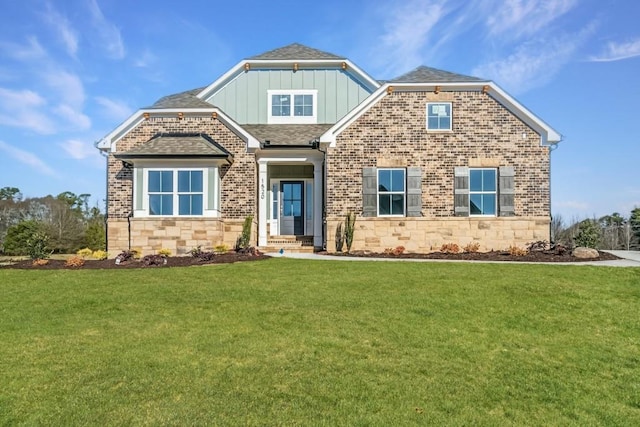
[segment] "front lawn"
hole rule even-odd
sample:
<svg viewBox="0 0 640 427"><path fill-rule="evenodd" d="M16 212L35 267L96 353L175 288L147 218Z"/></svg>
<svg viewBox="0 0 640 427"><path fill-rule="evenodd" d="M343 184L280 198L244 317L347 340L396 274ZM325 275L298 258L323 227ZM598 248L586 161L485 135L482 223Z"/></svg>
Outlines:
<svg viewBox="0 0 640 427"><path fill-rule="evenodd" d="M578 266L324 261L273 259L268 261L184 268L127 270L47 271L0 270L0 425L26 424L69 425L403 425L411 424L498 425L640 425L640 269Z"/></svg>

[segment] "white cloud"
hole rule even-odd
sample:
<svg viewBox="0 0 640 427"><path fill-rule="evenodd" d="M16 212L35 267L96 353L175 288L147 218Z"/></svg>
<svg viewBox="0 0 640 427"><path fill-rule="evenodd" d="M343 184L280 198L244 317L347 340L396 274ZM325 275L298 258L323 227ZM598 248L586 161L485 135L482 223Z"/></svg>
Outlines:
<svg viewBox="0 0 640 427"><path fill-rule="evenodd" d="M42 78L49 87L57 92L57 98L61 100L63 104L69 104L75 108L80 109L84 103L85 99L85 93L83 83L78 75L62 70L47 70L43 72Z"/></svg>
<svg viewBox="0 0 640 427"><path fill-rule="evenodd" d="M590 57L590 61L601 62L605 62L616 61L630 58L640 56L640 38L626 42L612 42L608 43L604 52L597 56Z"/></svg>
<svg viewBox="0 0 640 427"><path fill-rule="evenodd" d="M150 50L146 49L143 53L134 60L133 65L139 68L146 68L152 65L157 61L157 58Z"/></svg>
<svg viewBox="0 0 640 427"><path fill-rule="evenodd" d="M0 49L5 52L8 56L18 60L31 60L44 58L47 54L35 36L28 36L26 44L21 44L9 42L0 42Z"/></svg>
<svg viewBox="0 0 640 427"><path fill-rule="evenodd" d="M429 34L438 23L443 19L447 12L445 8L446 1L410 0L397 9L388 10L389 16L384 25L384 33L379 37L381 44L375 49L383 53L386 64L392 64L386 71L390 73L407 72L412 68L422 63L422 51L429 39Z"/></svg>
<svg viewBox="0 0 640 427"><path fill-rule="evenodd" d="M584 42L594 29L593 24L578 34L567 36L559 36L551 39L539 38L519 45L513 53L504 58L498 59L481 64L473 69L472 74L481 77L491 79L511 93L516 94L541 86L549 82L572 58L577 50Z"/></svg>
<svg viewBox="0 0 640 427"><path fill-rule="evenodd" d="M31 167L35 170L49 176L57 176L58 174L42 160L33 153L17 148L2 141L0 141L0 150L3 151L16 160Z"/></svg>
<svg viewBox="0 0 640 427"><path fill-rule="evenodd" d="M51 26L58 34L66 49L69 55L75 57L78 50L79 41L77 32L71 27L67 18L62 15L54 9L50 2L46 2L46 11L42 14L45 22Z"/></svg>
<svg viewBox="0 0 640 427"><path fill-rule="evenodd" d="M495 2L489 2L486 4L491 9L486 11L488 15L486 20L486 24L490 36L503 36L507 32L510 39L535 34L545 28L552 22L572 9L578 3L577 0L502 0Z"/></svg>
<svg viewBox="0 0 640 427"><path fill-rule="evenodd" d="M65 104L59 104L54 110L55 114L64 119L70 124L72 125L75 130L88 130L91 126L91 122L90 118L81 112L69 105Z"/></svg>
<svg viewBox="0 0 640 427"><path fill-rule="evenodd" d="M96 0L89 0L88 3L94 25L97 31L97 35L100 39L100 46L107 50L106 51L108 56L113 59L123 59L125 56L125 49L120 30L112 23L106 19Z"/></svg>
<svg viewBox="0 0 640 427"><path fill-rule="evenodd" d="M16 127L25 128L37 133L44 134L51 134L55 132L55 126L52 120L39 110L46 104L46 100L36 92L29 90L15 90L0 88L0 124Z"/></svg>
<svg viewBox="0 0 640 427"><path fill-rule="evenodd" d="M133 110L125 103L121 101L112 100L108 98L99 96L95 97L95 101L102 107L105 115L115 120L120 121L124 120L132 114Z"/></svg>
<svg viewBox="0 0 640 427"><path fill-rule="evenodd" d="M71 139L59 144L60 147L72 158L78 160L83 160L89 158L96 158L102 163L98 150L90 142L73 139Z"/></svg>

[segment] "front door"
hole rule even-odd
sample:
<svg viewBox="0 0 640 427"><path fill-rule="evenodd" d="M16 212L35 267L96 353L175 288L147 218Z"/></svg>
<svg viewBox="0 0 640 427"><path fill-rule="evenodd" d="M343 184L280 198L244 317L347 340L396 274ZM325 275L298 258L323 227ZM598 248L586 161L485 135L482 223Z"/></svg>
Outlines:
<svg viewBox="0 0 640 427"><path fill-rule="evenodd" d="M281 201L280 208L280 235L304 235L304 182L300 181L281 181L280 186Z"/></svg>

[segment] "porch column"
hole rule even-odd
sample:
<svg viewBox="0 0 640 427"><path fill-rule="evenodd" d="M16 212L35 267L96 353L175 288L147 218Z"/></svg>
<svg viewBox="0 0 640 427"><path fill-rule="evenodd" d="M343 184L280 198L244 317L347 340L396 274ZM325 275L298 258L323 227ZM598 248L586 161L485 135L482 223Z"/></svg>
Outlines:
<svg viewBox="0 0 640 427"><path fill-rule="evenodd" d="M259 177L258 182L258 226L258 246L267 246L267 215L268 203L267 192L268 188L267 177L267 160L258 160L258 173Z"/></svg>
<svg viewBox="0 0 640 427"><path fill-rule="evenodd" d="M313 197L314 203L314 214L313 212L314 223L313 227L314 233L314 247L322 247L323 243L323 220L322 215L323 211L322 207L323 201L323 169L322 167L323 163L320 159L313 162L314 166L314 186L313 184L314 193Z"/></svg>

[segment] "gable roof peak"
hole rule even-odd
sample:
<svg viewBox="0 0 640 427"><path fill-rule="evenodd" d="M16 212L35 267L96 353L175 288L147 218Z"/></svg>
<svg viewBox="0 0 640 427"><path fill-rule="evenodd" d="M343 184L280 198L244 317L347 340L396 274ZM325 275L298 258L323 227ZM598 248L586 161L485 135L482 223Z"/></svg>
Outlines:
<svg viewBox="0 0 640 427"><path fill-rule="evenodd" d="M448 83L471 82L482 82L487 80L476 77L459 74L448 71L442 70L421 65L411 71L393 79L387 82L400 83Z"/></svg>
<svg viewBox="0 0 640 427"><path fill-rule="evenodd" d="M346 58L327 52L323 51L298 43L293 43L288 45L265 52L264 53L247 58L249 60L325 60L329 59L333 60L344 59Z"/></svg>

